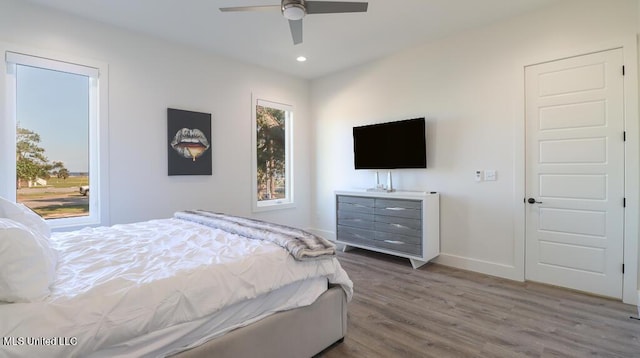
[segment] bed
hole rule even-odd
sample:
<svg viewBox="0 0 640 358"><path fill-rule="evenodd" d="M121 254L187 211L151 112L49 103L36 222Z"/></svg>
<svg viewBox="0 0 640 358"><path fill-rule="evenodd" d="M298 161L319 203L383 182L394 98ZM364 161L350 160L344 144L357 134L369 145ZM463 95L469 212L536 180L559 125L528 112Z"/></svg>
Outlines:
<svg viewBox="0 0 640 358"><path fill-rule="evenodd" d="M41 220L26 208L0 198L0 340L0 356L97 357L310 357L343 338L346 332L346 308L353 292L352 282L337 260L332 245L299 230L268 223L204 212L180 212L170 218L51 234ZM282 239L285 232L299 240Z"/></svg>

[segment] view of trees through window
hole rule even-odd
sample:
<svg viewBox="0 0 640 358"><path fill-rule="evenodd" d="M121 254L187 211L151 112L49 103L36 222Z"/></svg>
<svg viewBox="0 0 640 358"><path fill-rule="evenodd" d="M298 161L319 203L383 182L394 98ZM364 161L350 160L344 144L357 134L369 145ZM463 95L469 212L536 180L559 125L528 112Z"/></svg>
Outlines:
<svg viewBox="0 0 640 358"><path fill-rule="evenodd" d="M286 118L287 112L283 110L258 105L256 106L257 142L257 179L258 201L272 200L285 198L286 194Z"/></svg>
<svg viewBox="0 0 640 358"><path fill-rule="evenodd" d="M16 73L16 116L17 120L16 137L16 177L17 201L26 205L46 219L74 217L89 215L89 179L88 166L89 154L88 150L89 132L89 84L88 77L69 73L34 67L18 65Z"/></svg>

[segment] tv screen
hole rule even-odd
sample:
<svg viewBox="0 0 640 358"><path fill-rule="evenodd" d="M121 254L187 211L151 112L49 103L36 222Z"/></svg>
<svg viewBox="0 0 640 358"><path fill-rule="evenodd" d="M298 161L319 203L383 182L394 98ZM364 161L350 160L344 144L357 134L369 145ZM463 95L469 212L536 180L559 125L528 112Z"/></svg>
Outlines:
<svg viewBox="0 0 640 358"><path fill-rule="evenodd" d="M354 147L354 163L355 169L389 169L412 168L426 168L426 152L425 119L420 118L406 120L354 127L353 131Z"/></svg>

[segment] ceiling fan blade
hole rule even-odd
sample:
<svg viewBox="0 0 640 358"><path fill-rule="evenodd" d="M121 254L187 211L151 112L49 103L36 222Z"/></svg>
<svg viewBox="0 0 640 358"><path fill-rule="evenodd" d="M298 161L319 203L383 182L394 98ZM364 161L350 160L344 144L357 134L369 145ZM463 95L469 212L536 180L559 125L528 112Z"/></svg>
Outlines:
<svg viewBox="0 0 640 358"><path fill-rule="evenodd" d="M360 12L366 12L368 7L368 2L345 2L323 1L305 1L306 13L309 14L318 14L337 13Z"/></svg>
<svg viewBox="0 0 640 358"><path fill-rule="evenodd" d="M222 12L227 12L248 11L269 11L276 10L281 11L281 6L279 5L266 5L264 6L255 6L233 7L228 7L220 8L218 9Z"/></svg>
<svg viewBox="0 0 640 358"><path fill-rule="evenodd" d="M298 20L289 20L289 24L292 37L294 45L296 45L302 43L303 39L303 28L302 19Z"/></svg>

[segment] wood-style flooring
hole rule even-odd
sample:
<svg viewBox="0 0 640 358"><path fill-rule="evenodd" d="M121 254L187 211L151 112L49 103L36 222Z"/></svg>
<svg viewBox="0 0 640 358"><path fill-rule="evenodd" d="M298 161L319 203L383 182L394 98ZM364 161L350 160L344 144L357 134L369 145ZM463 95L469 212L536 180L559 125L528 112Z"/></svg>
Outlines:
<svg viewBox="0 0 640 358"><path fill-rule="evenodd" d="M318 356L326 358L361 357L605 357L640 357L640 321L629 318L638 314L636 307L613 300L531 282L517 282L435 264L428 264L416 270L412 269L409 260L356 249L339 255L339 260L354 282L355 295L349 306L347 335L343 342L335 345Z"/></svg>

